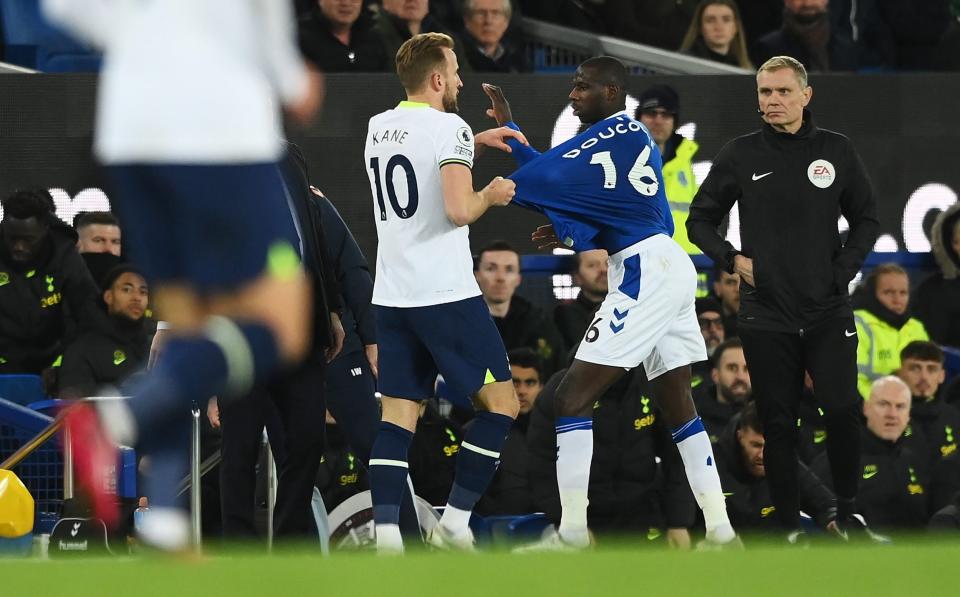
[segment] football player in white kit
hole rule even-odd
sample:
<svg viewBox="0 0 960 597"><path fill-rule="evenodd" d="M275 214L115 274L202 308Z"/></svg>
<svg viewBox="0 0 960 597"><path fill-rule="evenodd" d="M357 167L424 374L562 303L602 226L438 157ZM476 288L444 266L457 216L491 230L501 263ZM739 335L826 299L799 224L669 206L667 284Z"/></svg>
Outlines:
<svg viewBox="0 0 960 597"><path fill-rule="evenodd" d="M476 150L484 145L509 150L503 140L508 137L526 143L521 133L502 127L474 135L465 121L456 114L460 81L451 37L443 34L425 32L406 41L396 55L397 72L409 98L395 108L370 118L364 159L370 181L379 241L373 302L376 310L379 351L379 385L384 410L380 430L372 450L369 470L378 552L400 552L404 549L398 528L398 511L408 474L407 453L417 424L420 401L431 398L438 372L453 394L468 402L474 394L487 410L479 413L461 444L452 491L440 523L427 539L433 546L472 550L473 538L468 523L473 508L497 469L500 448L519 410L506 351L474 277L467 225L477 220L491 206L506 206L514 195L514 183L498 177L480 191L474 191L471 169Z"/></svg>

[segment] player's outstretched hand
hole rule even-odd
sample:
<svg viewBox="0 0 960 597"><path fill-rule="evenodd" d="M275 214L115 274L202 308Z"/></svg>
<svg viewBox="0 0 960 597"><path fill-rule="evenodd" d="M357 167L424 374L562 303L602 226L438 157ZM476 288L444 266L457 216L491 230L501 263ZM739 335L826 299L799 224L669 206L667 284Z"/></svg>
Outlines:
<svg viewBox="0 0 960 597"><path fill-rule="evenodd" d="M561 245L552 224L538 226L537 228L531 235L531 239L536 245L538 249L551 249L560 247Z"/></svg>
<svg viewBox="0 0 960 597"><path fill-rule="evenodd" d="M482 85L483 90L490 99L492 103L492 108L486 110L486 114L490 117L496 119L497 123L501 126L513 120L512 113L508 101L507 101L501 88L492 84L484 83Z"/></svg>
<svg viewBox="0 0 960 597"><path fill-rule="evenodd" d="M509 204L512 200L515 194L515 183L511 180L498 176L491 181L482 191L490 205L499 206L504 206Z"/></svg>
<svg viewBox="0 0 960 597"><path fill-rule="evenodd" d="M481 147L489 147L503 151L507 153L512 153L512 148L505 142L509 138L513 138L525 145L530 145L523 133L507 127L503 126L493 129L489 129L477 134L474 136L475 146L478 154Z"/></svg>

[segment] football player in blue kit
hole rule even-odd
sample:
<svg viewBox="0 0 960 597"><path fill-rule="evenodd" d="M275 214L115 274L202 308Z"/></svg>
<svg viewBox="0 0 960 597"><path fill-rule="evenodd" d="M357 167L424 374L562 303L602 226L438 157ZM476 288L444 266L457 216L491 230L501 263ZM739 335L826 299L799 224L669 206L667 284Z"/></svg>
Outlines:
<svg viewBox="0 0 960 597"><path fill-rule="evenodd" d="M578 252L601 248L609 251L608 293L579 346L576 357L557 389L557 473L562 509L560 530L529 549L537 550L570 550L588 547L587 498L593 446L591 414L594 402L631 368L643 365L684 463L688 480L706 521L706 544L719 546L738 541L728 517L709 439L691 399L691 364L707 359L695 312L696 271L688 256L672 238L674 227L663 184L661 153L645 128L625 111L627 69L615 58L601 57L588 60L577 69L569 97L575 114L587 127L584 132L544 153L508 140L520 168L509 177L517 184L514 204L544 213L552 222L535 233L533 239L549 245L559 243ZM487 113L501 124L518 130L503 92L497 86L483 85L493 104Z"/></svg>

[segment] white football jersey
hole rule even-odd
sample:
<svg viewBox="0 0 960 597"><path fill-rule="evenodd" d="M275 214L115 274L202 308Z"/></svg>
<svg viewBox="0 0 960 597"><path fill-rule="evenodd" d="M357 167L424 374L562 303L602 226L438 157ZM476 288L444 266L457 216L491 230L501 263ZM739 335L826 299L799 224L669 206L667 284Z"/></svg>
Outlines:
<svg viewBox="0 0 960 597"><path fill-rule="evenodd" d="M471 129L458 115L439 111L425 104L403 101L395 108L372 117L369 122L364 158L370 182L378 237L378 247L373 301L375 305L398 307L419 307L453 302L480 295L479 286L474 278L468 226L458 227L448 219L445 210L440 169L447 164L460 164L473 168L474 139Z"/></svg>
<svg viewBox="0 0 960 597"><path fill-rule="evenodd" d="M284 152L280 103L291 104L304 96L308 86L307 69L296 45L296 24L290 2L281 0L43 0L46 16L105 53L99 84L94 151L104 163L172 163L213 164L277 161Z"/></svg>

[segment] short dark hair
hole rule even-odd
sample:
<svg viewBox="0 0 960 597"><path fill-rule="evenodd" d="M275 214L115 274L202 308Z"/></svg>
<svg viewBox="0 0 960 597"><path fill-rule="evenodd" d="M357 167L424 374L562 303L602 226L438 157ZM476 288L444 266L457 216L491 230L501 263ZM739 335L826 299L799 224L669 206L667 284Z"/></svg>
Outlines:
<svg viewBox="0 0 960 597"><path fill-rule="evenodd" d="M543 364L537 353L531 347L519 347L510 350L508 353L508 358L511 365L515 365L521 367L535 369L541 382L545 382L543 374Z"/></svg>
<svg viewBox="0 0 960 597"><path fill-rule="evenodd" d="M519 251L511 244L504 240L495 240L482 247L478 252L474 260L474 269L478 269L484 253L498 251L509 251L517 254L519 260Z"/></svg>
<svg viewBox="0 0 960 597"><path fill-rule="evenodd" d="M764 427L755 402L751 400L746 403L741 410L738 429L748 428L761 435L764 433Z"/></svg>
<svg viewBox="0 0 960 597"><path fill-rule="evenodd" d="M623 63L616 58L609 56L601 56L590 58L579 65L581 69L590 69L600 76L598 78L602 84L619 88L624 95L626 93L627 77L627 69Z"/></svg>
<svg viewBox="0 0 960 597"><path fill-rule="evenodd" d="M27 219L34 217L42 221L47 221L52 212L53 202L48 191L39 189L28 189L15 191L0 201L4 212L4 218L9 217L17 219Z"/></svg>
<svg viewBox="0 0 960 597"><path fill-rule="evenodd" d="M913 341L906 345L902 350L900 354L901 362L907 359L938 362L942 365L945 361L945 356L943 351L936 343L928 341Z"/></svg>
<svg viewBox="0 0 960 597"><path fill-rule="evenodd" d="M720 360L721 360L724 352L730 349L738 348L742 350L743 346L741 339L738 337L732 337L725 340L715 348L711 359L711 364L714 369L718 368Z"/></svg>
<svg viewBox="0 0 960 597"><path fill-rule="evenodd" d="M78 212L74 218L73 223L74 229L78 231L83 228L92 225L97 225L120 226L119 221L115 215L108 211L97 211L95 212Z"/></svg>

